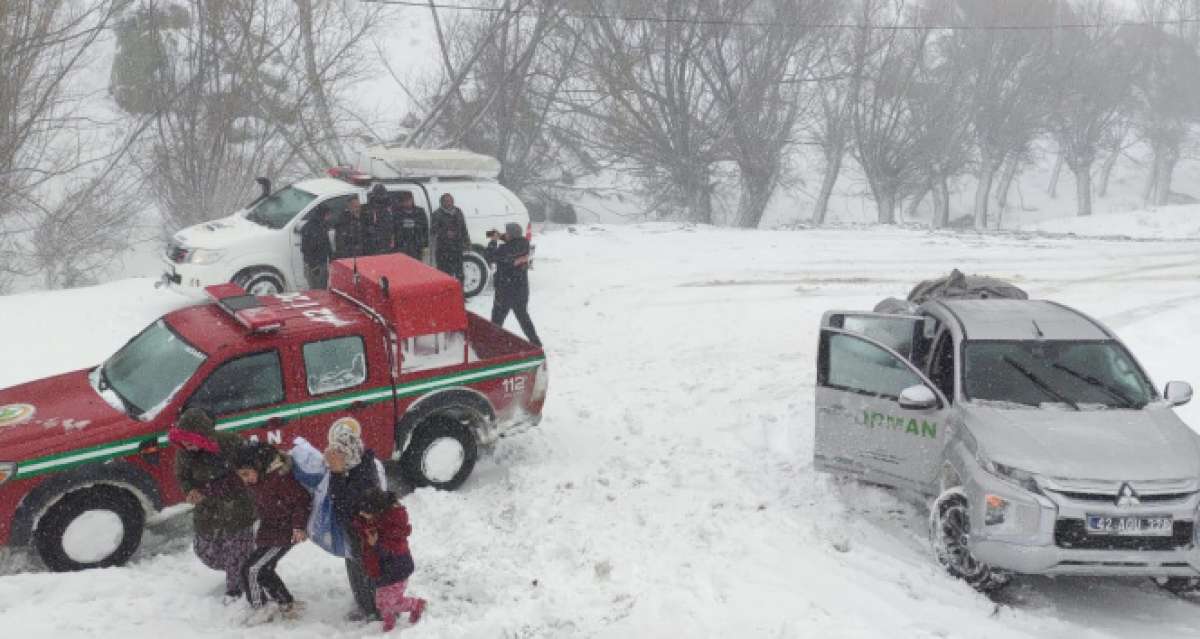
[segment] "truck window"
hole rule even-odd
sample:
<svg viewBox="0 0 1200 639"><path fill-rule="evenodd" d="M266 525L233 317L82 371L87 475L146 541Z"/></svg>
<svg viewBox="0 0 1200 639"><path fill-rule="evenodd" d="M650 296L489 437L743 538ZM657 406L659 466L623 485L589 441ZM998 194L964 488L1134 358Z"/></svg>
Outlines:
<svg viewBox="0 0 1200 639"><path fill-rule="evenodd" d="M223 415L271 405L283 401L284 395L279 357L277 352L271 351L241 357L224 363L209 376L188 402L188 406L198 406L206 409L216 415Z"/></svg>
<svg viewBox="0 0 1200 639"><path fill-rule="evenodd" d="M276 192L259 202L246 216L246 220L274 229L280 229L285 226L317 196L292 186L288 186Z"/></svg>
<svg viewBox="0 0 1200 639"><path fill-rule="evenodd" d="M401 369L402 373L433 369L462 364L466 362L465 334L461 332L447 332L406 338L401 345Z"/></svg>
<svg viewBox="0 0 1200 639"><path fill-rule="evenodd" d="M367 377L365 349L363 339L358 336L347 336L308 343L303 346L303 357L306 371L307 387L310 395L318 395L354 387L364 382Z"/></svg>
<svg viewBox="0 0 1200 639"><path fill-rule="evenodd" d="M892 399L897 399L904 388L925 384L902 360L876 345L852 335L833 333L828 336L826 369L821 377L822 383L827 386L844 390Z"/></svg>

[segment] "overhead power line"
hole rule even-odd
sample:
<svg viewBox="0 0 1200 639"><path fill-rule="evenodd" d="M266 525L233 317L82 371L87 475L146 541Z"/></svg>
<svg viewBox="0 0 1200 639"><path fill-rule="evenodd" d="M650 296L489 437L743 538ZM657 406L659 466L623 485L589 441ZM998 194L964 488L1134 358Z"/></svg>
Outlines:
<svg viewBox="0 0 1200 639"><path fill-rule="evenodd" d="M1157 20L1013 25L921 24L885 24L802 22L792 23L799 28L835 30L840 29L850 30L909 31L936 30L967 31L1041 31L1127 27L1175 26L1200 23L1200 17ZM610 14L594 12L566 11L562 16L585 20L606 20L635 23L685 24L720 26L753 27L767 27L780 25L778 21L752 20L731 20L677 17ZM535 15L530 10L480 5L448 4L415 0L361 0L359 2L443 10L494 14Z"/></svg>

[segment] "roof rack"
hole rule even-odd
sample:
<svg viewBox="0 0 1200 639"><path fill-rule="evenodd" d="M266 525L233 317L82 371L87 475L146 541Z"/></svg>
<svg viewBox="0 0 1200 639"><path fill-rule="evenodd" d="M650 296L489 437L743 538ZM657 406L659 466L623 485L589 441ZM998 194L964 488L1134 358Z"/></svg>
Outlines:
<svg viewBox="0 0 1200 639"><path fill-rule="evenodd" d="M365 149L360 155L357 169L364 174L368 174L378 180L433 178L456 178L495 179L500 175L501 165L496 158L460 149L416 149L395 145L377 145Z"/></svg>

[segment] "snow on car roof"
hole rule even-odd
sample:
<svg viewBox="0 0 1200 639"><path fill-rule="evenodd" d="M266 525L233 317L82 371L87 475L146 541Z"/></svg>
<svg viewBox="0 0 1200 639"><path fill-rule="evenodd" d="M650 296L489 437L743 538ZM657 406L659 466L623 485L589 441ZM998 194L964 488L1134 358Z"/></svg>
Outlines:
<svg viewBox="0 0 1200 639"><path fill-rule="evenodd" d="M1104 340L1113 338L1105 329L1088 317L1070 308L1043 300L984 299L980 300L939 300L935 303L944 306L956 317L969 340L1023 340L1040 338L1051 340Z"/></svg>
<svg viewBox="0 0 1200 639"><path fill-rule="evenodd" d="M303 180L294 184L293 186L304 191L311 193L319 197L329 195L354 193L363 189L345 181L332 178L323 177Z"/></svg>

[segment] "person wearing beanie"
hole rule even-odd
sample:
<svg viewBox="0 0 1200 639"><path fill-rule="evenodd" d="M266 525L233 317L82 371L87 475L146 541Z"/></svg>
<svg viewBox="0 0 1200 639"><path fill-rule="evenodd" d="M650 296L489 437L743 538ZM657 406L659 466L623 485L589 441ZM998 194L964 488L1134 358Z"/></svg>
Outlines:
<svg viewBox="0 0 1200 639"><path fill-rule="evenodd" d="M360 499L370 490L387 488L380 481L374 453L366 448L361 436L362 425L352 417L345 417L334 421L328 433L328 445L324 453L326 463L330 470L329 491L334 517L343 530L349 531ZM349 535L349 551L345 561L348 579L358 609L351 615L353 619L378 617L374 594L374 588L363 567L362 550L354 535Z"/></svg>
<svg viewBox="0 0 1200 639"><path fill-rule="evenodd" d="M238 451L235 464L237 474L252 496L259 521L254 549L242 567L242 580L251 611L246 621L247 625L255 625L273 620L277 613L288 620L299 616L300 607L275 570L279 562L295 544L306 541L305 529L312 509L312 499L309 492L293 477L291 459L267 443L249 442ZM275 603L275 607L267 607L268 598Z"/></svg>
<svg viewBox="0 0 1200 639"><path fill-rule="evenodd" d="M424 599L405 596L407 581L415 569L408 541L411 530L407 510L398 501L394 493L372 488L360 499L352 526L355 535L363 550L362 556L364 569L375 585L375 602L383 623L383 632L389 632L394 629L397 616L407 611L409 624L416 624L420 619L427 603Z"/></svg>
<svg viewBox="0 0 1200 639"><path fill-rule="evenodd" d="M503 234L493 231L488 231L489 243L486 249L487 259L496 265L494 284L495 292L491 319L494 324L502 327L510 311L515 315L528 341L538 347L542 345L528 312L529 290L528 272L530 255L530 244L521 231L520 224L508 223Z"/></svg>
<svg viewBox="0 0 1200 639"><path fill-rule="evenodd" d="M168 432L168 441L177 447L173 467L175 478L188 503L193 505L194 552L205 566L225 573L225 604L236 602L242 595L240 572L242 565L254 548L253 525L255 521L253 502L233 470L233 459L242 440L235 434L218 432L212 416L202 408L189 408Z"/></svg>

